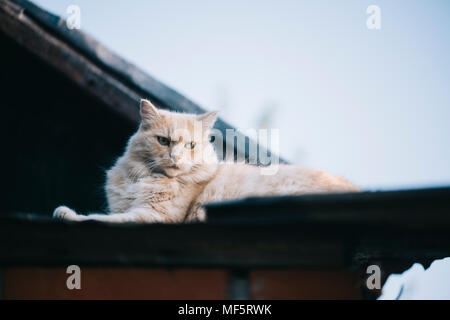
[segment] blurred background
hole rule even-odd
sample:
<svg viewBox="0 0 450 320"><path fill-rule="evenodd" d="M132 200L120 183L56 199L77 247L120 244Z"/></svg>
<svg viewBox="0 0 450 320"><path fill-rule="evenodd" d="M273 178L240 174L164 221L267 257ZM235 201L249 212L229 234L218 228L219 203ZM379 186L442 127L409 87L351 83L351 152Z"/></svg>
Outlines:
<svg viewBox="0 0 450 320"><path fill-rule="evenodd" d="M218 109L224 119L239 128L280 128L280 153L286 160L299 165L320 168L343 176L365 189L412 188L450 184L450 43L448 36L450 29L450 2L446 0L420 1L353 0L349 1L209 1L140 1L36 0L37 5L66 18L68 5L78 5L81 10L81 30L88 33L129 61L207 109ZM381 10L381 30L369 30L365 24L369 16L365 11L369 5L377 5Z"/></svg>

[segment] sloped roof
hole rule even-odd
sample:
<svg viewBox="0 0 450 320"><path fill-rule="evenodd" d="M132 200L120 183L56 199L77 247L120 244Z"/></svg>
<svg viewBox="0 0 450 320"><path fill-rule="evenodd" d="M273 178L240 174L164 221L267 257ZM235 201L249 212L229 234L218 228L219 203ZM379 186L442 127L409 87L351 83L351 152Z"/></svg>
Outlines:
<svg viewBox="0 0 450 320"><path fill-rule="evenodd" d="M0 31L6 34L51 66L57 69L78 85L102 101L113 110L119 113L126 119L135 123L139 122L138 103L140 98L150 98L157 106L174 111L197 113L206 112L203 108L166 85L157 80L136 66L128 62L84 32L76 29L69 30L64 19L48 12L29 1L23 0L0 0ZM247 137L245 149L233 145L237 154L244 155L247 160L249 145L256 143ZM218 118L215 128L221 131L225 140L225 129L235 129L229 124ZM263 147L258 148L265 151Z"/></svg>

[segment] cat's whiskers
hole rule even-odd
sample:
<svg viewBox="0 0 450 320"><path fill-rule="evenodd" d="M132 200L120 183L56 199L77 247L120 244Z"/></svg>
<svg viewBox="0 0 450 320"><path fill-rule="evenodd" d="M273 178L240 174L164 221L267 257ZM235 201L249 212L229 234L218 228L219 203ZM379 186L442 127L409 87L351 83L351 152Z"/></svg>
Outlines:
<svg viewBox="0 0 450 320"><path fill-rule="evenodd" d="M152 171L156 168L159 167L159 164L155 161L152 160L152 161L147 162L147 168L151 171Z"/></svg>
<svg viewBox="0 0 450 320"><path fill-rule="evenodd" d="M146 175L147 171L147 168L144 166L140 166L136 167L135 165L128 173L128 178L132 181L136 181L140 179L138 178L141 178Z"/></svg>

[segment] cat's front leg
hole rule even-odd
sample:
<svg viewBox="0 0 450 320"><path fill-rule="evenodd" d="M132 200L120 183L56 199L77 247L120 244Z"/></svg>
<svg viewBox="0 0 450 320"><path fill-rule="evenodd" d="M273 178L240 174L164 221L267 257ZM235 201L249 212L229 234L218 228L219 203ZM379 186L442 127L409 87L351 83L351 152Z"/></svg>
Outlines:
<svg viewBox="0 0 450 320"><path fill-rule="evenodd" d="M195 222L204 222L206 219L206 210L202 207L200 203L195 203L188 212L184 220L184 222L190 222L188 223Z"/></svg>
<svg viewBox="0 0 450 320"><path fill-rule="evenodd" d="M84 216L78 214L73 210L65 206L59 206L54 210L53 214L53 218L65 220L78 221L82 221Z"/></svg>
<svg viewBox="0 0 450 320"><path fill-rule="evenodd" d="M61 206L55 209L53 216L55 218L73 221L83 221L92 220L115 223L120 223L135 222L140 223L144 222L147 223L164 222L164 218L159 214L150 208L135 208L123 213L99 214L94 214L84 215L78 214L70 208L63 206Z"/></svg>

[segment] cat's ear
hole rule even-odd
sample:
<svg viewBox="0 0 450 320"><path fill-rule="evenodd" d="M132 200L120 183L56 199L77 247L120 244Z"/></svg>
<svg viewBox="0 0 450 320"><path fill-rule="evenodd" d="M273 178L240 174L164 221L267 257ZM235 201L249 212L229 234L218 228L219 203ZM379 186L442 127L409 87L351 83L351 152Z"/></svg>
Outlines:
<svg viewBox="0 0 450 320"><path fill-rule="evenodd" d="M204 129L208 130L212 128L217 119L218 111L211 111L197 116L197 120L202 122L202 125Z"/></svg>
<svg viewBox="0 0 450 320"><path fill-rule="evenodd" d="M148 100L144 99L140 99L140 113L142 122L151 122L158 119L160 116L158 109Z"/></svg>

